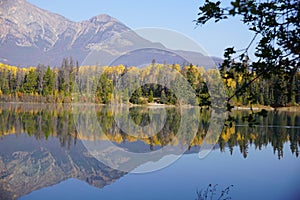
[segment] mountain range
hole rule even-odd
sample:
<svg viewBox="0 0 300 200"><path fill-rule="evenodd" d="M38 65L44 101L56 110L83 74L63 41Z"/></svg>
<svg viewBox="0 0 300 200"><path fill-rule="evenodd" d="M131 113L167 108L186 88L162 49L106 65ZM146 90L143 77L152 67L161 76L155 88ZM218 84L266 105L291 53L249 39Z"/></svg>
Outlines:
<svg viewBox="0 0 300 200"><path fill-rule="evenodd" d="M62 147L58 138L54 138L47 140L41 140L39 141L32 137L22 134L17 137L13 136L9 136L5 138L5 142L2 142L0 148L0 199L11 200L17 199L25 195L37 190L54 185L69 179L76 179L84 181L90 185L98 188L102 188L113 183L125 175L127 173L109 168L91 156L89 154L84 146L80 141L70 149Z"/></svg>
<svg viewBox="0 0 300 200"><path fill-rule="evenodd" d="M157 60L161 60L165 52L170 50L159 43L154 43L141 37L124 24L109 15L103 14L93 17L91 19L79 22L74 22L62 16L42 9L35 6L24 0L0 0L0 62L24 67L42 64L53 66L60 66L63 58L72 57L80 63L83 63L86 57L91 57L91 52L97 52L96 55L101 55L97 61L93 60L99 64L108 64L126 52L138 49L148 48L153 48L154 52L152 56L151 51L147 52L149 60L145 61L150 63L152 59L156 59L157 53L157 49L162 49L163 51ZM196 52L180 51L174 51L170 54L177 54L196 65L209 66L213 65L210 58ZM218 64L222 59L213 58Z"/></svg>

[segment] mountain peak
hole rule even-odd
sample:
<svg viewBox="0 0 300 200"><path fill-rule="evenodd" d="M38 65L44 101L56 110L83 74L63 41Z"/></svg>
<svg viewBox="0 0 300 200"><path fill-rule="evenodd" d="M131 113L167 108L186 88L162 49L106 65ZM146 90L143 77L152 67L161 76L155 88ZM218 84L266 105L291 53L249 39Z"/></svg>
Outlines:
<svg viewBox="0 0 300 200"><path fill-rule="evenodd" d="M129 28L116 19L106 14L102 14L85 21L79 22L73 22L58 14L53 13L38 7L25 0L0 0L0 62L8 63L14 65L20 65L27 66L36 65L40 63L53 66L59 66L62 59L71 55L81 62L88 55L92 48L116 34L129 30ZM128 42L122 46L126 47L132 42Z"/></svg>
<svg viewBox="0 0 300 200"><path fill-rule="evenodd" d="M112 21L117 21L117 20L109 15L105 14L102 14L98 15L94 17L92 17L89 21L93 23L106 23Z"/></svg>
<svg viewBox="0 0 300 200"><path fill-rule="evenodd" d="M12 65L32 66L40 63L53 66L59 66L63 58L71 56L80 62L84 61L86 57L91 55L90 59L92 64L98 63L105 64L109 63L114 60L123 53L136 49L147 48L151 47L163 49L163 45L153 43L141 37L120 21L106 14L101 14L81 22L73 22L58 14L47 11L36 6L25 0L0 0L0 62L8 63ZM101 58L97 55L89 54L96 50L100 52ZM152 57L159 55L156 53L151 53ZM198 55L193 56L198 58ZM201 63L193 62L195 64Z"/></svg>

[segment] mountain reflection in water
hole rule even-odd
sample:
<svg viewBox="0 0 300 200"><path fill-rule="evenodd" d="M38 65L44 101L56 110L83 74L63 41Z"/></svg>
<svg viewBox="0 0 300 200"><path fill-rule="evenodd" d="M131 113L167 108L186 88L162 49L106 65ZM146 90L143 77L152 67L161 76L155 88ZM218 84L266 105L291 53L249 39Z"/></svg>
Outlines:
<svg viewBox="0 0 300 200"><path fill-rule="evenodd" d="M112 111L110 107L104 106L97 107L96 111L97 119L103 131L98 136L76 132L74 116L71 107L67 107L52 105L29 105L5 104L0 106L0 199L16 199L38 189L57 184L67 179L76 178L96 187L101 188L112 183L127 173L109 168L89 154L82 141L108 139L118 146L132 152L141 153L154 151L169 146L181 146L185 141L176 137L180 124L181 116L179 111L175 108L166 108L167 119L161 131L155 135L146 137L139 136L135 137L120 130L114 119L119 113ZM239 147L241 154L247 159L248 149L252 144L259 150L268 145L272 146L274 153L280 160L284 155L283 148L286 143L290 143L290 151L297 158L299 154L300 132L300 118L298 113L289 112L269 113L267 118L259 119L260 124L251 128L243 123L242 118L245 112L236 112L234 115L236 119L236 126L224 128L215 149L223 152L227 148L232 155L234 147ZM190 143L186 154L197 153L203 142L209 126L211 114L208 110L200 114L199 127L196 131L196 135ZM137 125L146 126L152 118L148 113L151 108L141 107L134 107L129 109L131 118Z"/></svg>

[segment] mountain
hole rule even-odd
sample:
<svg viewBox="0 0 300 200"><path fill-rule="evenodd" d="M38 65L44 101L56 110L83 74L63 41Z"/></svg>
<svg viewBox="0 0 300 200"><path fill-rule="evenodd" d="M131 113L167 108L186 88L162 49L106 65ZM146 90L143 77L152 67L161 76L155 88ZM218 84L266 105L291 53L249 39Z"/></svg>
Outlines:
<svg viewBox="0 0 300 200"><path fill-rule="evenodd" d="M34 191L57 184L71 178L84 181L93 186L98 188L102 188L113 183L125 175L126 173L109 168L91 156L89 154L83 144L79 140L76 145L72 145L71 149L61 147L60 142L58 138L53 138L39 141L32 137L21 134L17 138L13 135L5 137L5 141L0 144L0 199L11 200L17 199Z"/></svg>
<svg viewBox="0 0 300 200"><path fill-rule="evenodd" d="M20 66L26 66L42 64L54 66L60 66L63 58L72 57L82 63L89 54L88 59L96 55L90 55L91 52L96 52L97 61L90 59L100 64L109 64L125 52L145 48L161 49L167 50L161 43L153 43L143 38L138 35L128 27L116 19L108 15L102 14L85 21L79 22L73 22L60 15L52 13L37 7L29 3L25 0L0 0L0 62ZM206 59L202 54L193 52L184 52L185 57L193 60L193 64L203 65L207 65ZM149 62L158 54L154 49L154 54ZM148 52L149 58L152 52Z"/></svg>
<svg viewBox="0 0 300 200"><path fill-rule="evenodd" d="M59 66L64 57L72 56L81 62L91 50L92 46L111 37L115 34L130 31L128 27L121 23L117 20L107 15L101 15L94 17L89 20L81 22L73 22L61 16L39 8L23 0L0 0L0 61L11 64L18 65L36 65L39 63Z"/></svg>

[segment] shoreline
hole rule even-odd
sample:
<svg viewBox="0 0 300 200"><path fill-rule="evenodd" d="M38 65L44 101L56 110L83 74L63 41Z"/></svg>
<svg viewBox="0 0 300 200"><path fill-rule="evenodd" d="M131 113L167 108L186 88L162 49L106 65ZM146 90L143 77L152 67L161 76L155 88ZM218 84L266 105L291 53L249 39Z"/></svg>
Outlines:
<svg viewBox="0 0 300 200"><path fill-rule="evenodd" d="M264 110L271 111L285 111L296 112L300 112L300 106L291 106L283 107L279 107L276 109L270 106L267 106L257 105L252 107L252 108L255 111L260 111L264 109ZM252 109L249 106L236 106L232 109L235 111L248 111L246 110L250 111Z"/></svg>
<svg viewBox="0 0 300 200"><path fill-rule="evenodd" d="M0 102L0 106L14 105L19 106L25 105L36 106L57 106L61 107L80 106L109 106L130 107L138 107L159 108L171 108L178 107L175 105L170 105L153 103L143 104L107 104L87 103L79 103L81 102L75 103L51 103L31 102ZM281 111L296 112L300 112L300 106L294 106L280 107L276 109L270 106L255 105L252 108L253 111L260 111L264 109L264 110L271 111ZM252 109L248 106L236 106L231 110L234 111L249 111ZM188 105L182 105L181 107L186 108L184 107L189 108L194 106ZM208 107L204 107L202 108L206 108Z"/></svg>

